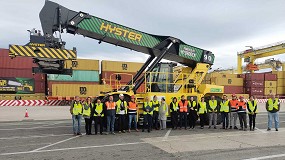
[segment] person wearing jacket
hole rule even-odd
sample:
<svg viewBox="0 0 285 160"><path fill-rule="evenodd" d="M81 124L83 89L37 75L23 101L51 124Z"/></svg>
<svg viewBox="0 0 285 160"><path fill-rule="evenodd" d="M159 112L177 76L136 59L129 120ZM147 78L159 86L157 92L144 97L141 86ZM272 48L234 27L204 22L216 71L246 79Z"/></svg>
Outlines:
<svg viewBox="0 0 285 160"><path fill-rule="evenodd" d="M94 121L95 135L97 135L98 131L98 125L100 125L100 133L102 136L103 132L103 124L104 112L103 103L101 103L101 101L98 97L96 101L96 102L93 108L93 115L94 115L93 117Z"/></svg>
<svg viewBox="0 0 285 160"><path fill-rule="evenodd" d="M206 121L207 107L204 97L201 97L201 100L198 104L198 112L200 119L200 128L203 129L204 129L205 121Z"/></svg>
<svg viewBox="0 0 285 160"><path fill-rule="evenodd" d="M119 134L120 132L125 133L126 123L124 122L126 122L127 106L128 106L126 101L124 99L124 95L122 94L119 95L119 99L116 103L117 108L116 113L118 116Z"/></svg>
<svg viewBox="0 0 285 160"><path fill-rule="evenodd" d="M73 124L73 131L74 135L82 135L81 132L81 121L82 117L83 107L82 102L81 104L79 96L75 96L75 101L71 104L70 111L70 112L72 116Z"/></svg>
<svg viewBox="0 0 285 160"><path fill-rule="evenodd" d="M161 128L159 129L163 130L166 129L166 122L168 114L168 106L166 102L165 103L165 98L163 98L165 97L161 98L161 102L159 108L159 116L160 126Z"/></svg>
<svg viewBox="0 0 285 160"><path fill-rule="evenodd" d="M227 131L229 124L229 119L230 107L229 100L228 100L226 95L223 95L223 98L221 102L220 103L220 111L222 118L222 128L220 129L226 129Z"/></svg>
<svg viewBox="0 0 285 160"><path fill-rule="evenodd" d="M131 96L131 100L128 104L128 110L129 122L128 126L129 130L130 133L131 131L131 127L132 121L134 122L134 126L136 131L138 132L139 130L137 128L137 113L138 107L135 100L135 96L133 96L135 95Z"/></svg>
<svg viewBox="0 0 285 160"><path fill-rule="evenodd" d="M249 101L247 103L247 108L248 112L249 120L250 131L254 131L255 129L255 122L257 111L257 102L254 97L255 96L251 96Z"/></svg>
<svg viewBox="0 0 285 160"><path fill-rule="evenodd" d="M190 97L190 100L188 105L189 107L189 121L190 129L194 129L196 124L196 122L198 118L197 108L197 104L195 100L194 101L194 97Z"/></svg>
<svg viewBox="0 0 285 160"><path fill-rule="evenodd" d="M216 129L217 119L218 103L216 99L215 101L215 96L211 96L211 100L208 101L208 105L209 119L209 129L211 128L212 124L214 125L214 129Z"/></svg>
<svg viewBox="0 0 285 160"><path fill-rule="evenodd" d="M153 112L153 125L154 129L158 130L159 128L159 117L158 119L159 115L159 107L160 105L158 99L157 101L157 96L155 95L154 94L152 102L153 108L154 109Z"/></svg>
<svg viewBox="0 0 285 160"><path fill-rule="evenodd" d="M247 129L247 120L246 111L247 105L245 101L244 102L244 97L242 96L238 97L240 98L240 100L238 104L238 108L237 112L239 117L240 125L240 129L238 130L242 130L246 131Z"/></svg>
<svg viewBox="0 0 285 160"><path fill-rule="evenodd" d="M104 107L106 111L107 121L107 131L106 135L110 134L110 133L114 135L115 135L114 130L115 119L116 111L117 107L116 102L113 101L113 96L109 96L109 99L106 103L105 101L105 105Z"/></svg>
<svg viewBox="0 0 285 160"><path fill-rule="evenodd" d="M239 102L236 95L234 94L232 94L232 100L229 101L231 109L230 116L229 115L230 123L229 121L230 125L230 128L231 130L234 125L234 129L238 129L237 124L238 113L237 112L238 108L238 104Z"/></svg>
<svg viewBox="0 0 285 160"><path fill-rule="evenodd" d="M267 131L270 131L272 126L272 119L274 119L275 125L275 130L278 131L279 125L279 115L280 107L280 103L279 99L274 96L276 95L272 95L271 98L268 99L266 103L266 108L268 112L268 127Z"/></svg>
<svg viewBox="0 0 285 160"><path fill-rule="evenodd" d="M172 102L170 104L171 122L172 124L172 129L177 129L178 121L178 112L179 108L178 104L177 99L176 97L173 97Z"/></svg>
<svg viewBox="0 0 285 160"><path fill-rule="evenodd" d="M85 100L87 101L83 103L83 116L85 120L85 125L86 135L91 135L92 118L91 114L93 106L93 104L91 98L92 97L89 97Z"/></svg>
<svg viewBox="0 0 285 160"><path fill-rule="evenodd" d="M186 100L184 94L183 96L182 94L181 99L178 104L179 106L179 113L180 125L180 129L182 129L182 123L184 119L184 126L186 131L187 127L187 119L188 105L188 101Z"/></svg>
<svg viewBox="0 0 285 160"><path fill-rule="evenodd" d="M148 132L150 132L152 128L152 121L153 111L153 107L152 103L147 96L145 99L145 101L143 105L143 118L144 116L143 127L142 131L143 133L146 128L146 124L148 124Z"/></svg>

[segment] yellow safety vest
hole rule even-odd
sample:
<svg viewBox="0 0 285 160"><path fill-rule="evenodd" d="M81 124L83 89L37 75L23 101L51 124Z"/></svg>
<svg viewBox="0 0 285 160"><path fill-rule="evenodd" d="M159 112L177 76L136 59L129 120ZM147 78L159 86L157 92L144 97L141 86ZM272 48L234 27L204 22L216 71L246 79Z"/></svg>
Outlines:
<svg viewBox="0 0 285 160"><path fill-rule="evenodd" d="M152 102L144 102L144 108L148 106L151 107L152 107ZM144 111L143 113L144 115L148 114L153 115L153 110L149 112Z"/></svg>
<svg viewBox="0 0 285 160"><path fill-rule="evenodd" d="M200 107L198 113L201 114L207 113L207 111L206 102L199 102Z"/></svg>
<svg viewBox="0 0 285 160"><path fill-rule="evenodd" d="M155 112L156 110L158 113L159 109L159 101L152 101L152 104Z"/></svg>
<svg viewBox="0 0 285 160"><path fill-rule="evenodd" d="M163 107L163 110L166 111L168 110L167 109L166 106L167 108L166 104L166 102ZM168 112L166 112L166 114L164 115L168 116Z"/></svg>
<svg viewBox="0 0 285 160"><path fill-rule="evenodd" d="M251 101L249 101L247 102L249 106L249 108L252 112L250 113L253 113L253 112L255 108L256 106L257 107L257 102L258 101L254 100L254 104L253 105ZM257 108L256 109L256 111L254 113L257 113ZM247 112L249 113L251 112Z"/></svg>
<svg viewBox="0 0 285 160"><path fill-rule="evenodd" d="M271 98L269 99L268 100L268 111L272 111L274 107L276 110L278 110L278 98L275 98L275 102L273 104L273 100Z"/></svg>
<svg viewBox="0 0 285 160"><path fill-rule="evenodd" d="M91 114L91 109L88 105L88 107L87 111L84 106L83 109L83 116L89 116L90 118ZM87 105L89 104L85 104ZM92 104L91 103L91 105L92 105Z"/></svg>
<svg viewBox="0 0 285 160"><path fill-rule="evenodd" d="M82 111L83 107L81 103L78 104L74 103L73 106L73 115L81 115L82 113Z"/></svg>
<svg viewBox="0 0 285 160"><path fill-rule="evenodd" d="M217 100L209 100L209 104L210 108L214 111L213 112L217 112L216 107L217 109ZM212 112L212 111L209 110L209 112Z"/></svg>
<svg viewBox="0 0 285 160"><path fill-rule="evenodd" d="M220 107L221 105L220 112L223 112L228 113L229 111L229 100L227 100L223 103L221 100Z"/></svg>
<svg viewBox="0 0 285 160"><path fill-rule="evenodd" d="M96 114L94 112L94 116L98 116L99 112L100 114L103 110L103 103L98 104L97 102L95 105L95 108L96 106L95 110L98 114ZM102 113L101 116L102 117L105 115Z"/></svg>
<svg viewBox="0 0 285 160"><path fill-rule="evenodd" d="M197 103L196 105L196 101L193 101L193 107L191 101L188 102L188 103L191 109L192 108L196 107ZM194 110L197 111L197 108Z"/></svg>
<svg viewBox="0 0 285 160"><path fill-rule="evenodd" d="M119 99L116 103L117 107L117 111L115 112L119 113L121 110L120 111L122 101ZM124 101L125 113L126 115L127 111L127 103L128 102Z"/></svg>
<svg viewBox="0 0 285 160"><path fill-rule="evenodd" d="M173 107L173 111L171 109L170 112L171 112L175 111L176 113L178 110L178 102L175 103L171 102Z"/></svg>

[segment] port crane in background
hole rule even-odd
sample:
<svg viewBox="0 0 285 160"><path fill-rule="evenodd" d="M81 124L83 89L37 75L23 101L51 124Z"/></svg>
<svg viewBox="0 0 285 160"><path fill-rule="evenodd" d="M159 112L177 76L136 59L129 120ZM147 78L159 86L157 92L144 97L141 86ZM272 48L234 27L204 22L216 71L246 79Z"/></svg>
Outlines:
<svg viewBox="0 0 285 160"><path fill-rule="evenodd" d="M119 24L93 16L85 12L78 12L70 10L56 3L47 0L40 13L40 19L44 35L40 36L41 44L34 39L30 43L38 44L43 46L35 47L14 45L10 45L10 56L27 56L25 52L30 53L30 56L43 59L48 63L52 54L54 59L63 56L67 57L67 54L61 54L57 55L56 53L68 53L76 50L69 50L65 49L65 43L59 38L54 37L55 33L61 33L65 32L70 34L79 35L98 40L98 44L105 42L150 55L142 67L130 81L124 86L111 90L107 91L101 94L106 98L105 94L114 95L114 100L118 99L118 94L123 93L128 98L135 93L141 105L144 97L151 97L155 95L166 98L167 103L170 103L172 97L179 97L184 94L188 99L192 96L198 99L209 94L222 96L223 92L223 86L201 84L206 74L213 64L215 56L212 52L187 44L177 38L169 36L162 36L145 33ZM171 63L160 63L161 59L165 59L185 65L178 72L174 69L177 64ZM136 91L143 83L147 89L142 93L136 93ZM62 59L66 60L69 58L60 58ZM76 57L75 53L72 58Z"/></svg>
<svg viewBox="0 0 285 160"><path fill-rule="evenodd" d="M247 66L245 67L251 72L255 72L253 71L258 70L258 66L259 65L255 64L255 60L261 58L277 55L285 53L285 41L280 41L282 42L279 42L260 47L254 48L251 46L246 46L251 48L250 49L243 51L237 53L237 72L238 74L242 74L243 70L242 64L242 60L244 60L244 62L247 62ZM285 70L285 67L283 63L282 71L283 70Z"/></svg>

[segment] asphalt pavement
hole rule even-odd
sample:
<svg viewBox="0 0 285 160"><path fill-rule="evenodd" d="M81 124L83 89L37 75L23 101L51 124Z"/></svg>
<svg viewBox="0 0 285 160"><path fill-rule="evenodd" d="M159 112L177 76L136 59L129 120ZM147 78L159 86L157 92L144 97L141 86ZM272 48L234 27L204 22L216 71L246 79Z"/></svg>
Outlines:
<svg viewBox="0 0 285 160"><path fill-rule="evenodd" d="M114 135L92 135L72 136L72 121L68 119L64 120L35 121L31 120L26 121L4 122L0 122L0 159L29 159L58 159L62 160L69 159L126 159L197 159L217 159L221 160L236 159L259 159L271 158L278 159L285 159L284 151L285 149L285 111L280 114L280 128L278 132L274 130L267 132L267 113L262 113L257 116L257 130L253 131L224 130L222 129L208 129L207 126L203 129L197 128L193 130L173 130L169 128L166 130L155 130L150 133L145 132L117 133ZM84 123L82 123L82 130L84 133Z"/></svg>

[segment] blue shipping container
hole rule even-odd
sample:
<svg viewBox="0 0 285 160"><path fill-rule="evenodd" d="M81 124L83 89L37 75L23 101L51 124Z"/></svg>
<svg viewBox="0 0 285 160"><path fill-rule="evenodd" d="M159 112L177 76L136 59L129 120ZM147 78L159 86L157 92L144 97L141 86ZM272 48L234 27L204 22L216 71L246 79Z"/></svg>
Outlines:
<svg viewBox="0 0 285 160"><path fill-rule="evenodd" d="M99 82L99 72L97 71L93 71L77 70L73 70L73 74L72 76L66 75L52 74L48 74L48 80L51 81L73 81L90 82Z"/></svg>

